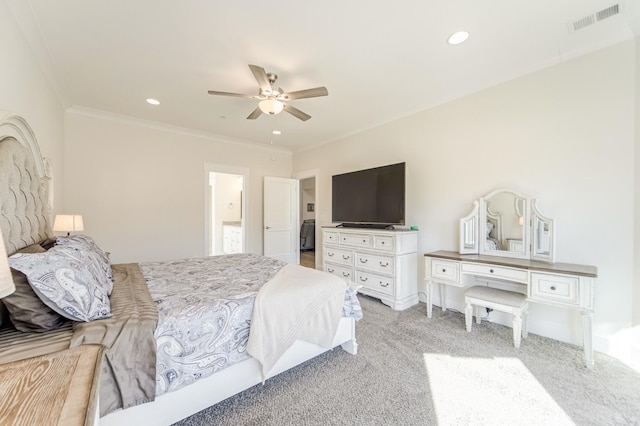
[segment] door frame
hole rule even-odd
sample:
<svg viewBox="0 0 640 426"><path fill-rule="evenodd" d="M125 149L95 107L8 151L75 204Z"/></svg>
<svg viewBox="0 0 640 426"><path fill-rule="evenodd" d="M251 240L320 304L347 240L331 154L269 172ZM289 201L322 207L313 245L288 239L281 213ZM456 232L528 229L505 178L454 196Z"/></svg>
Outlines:
<svg viewBox="0 0 640 426"><path fill-rule="evenodd" d="M241 202L241 210L242 252L246 252L247 242L247 238L248 218L246 212L248 211L247 200L251 199L247 195L247 191L250 174L250 169L219 164L204 163L204 191L205 195L204 216L204 233L205 237L204 242L204 256L211 256L210 249L210 242L212 237L211 216L212 202L209 181L209 177L210 173L218 173L238 175L243 175L243 180Z"/></svg>
<svg viewBox="0 0 640 426"><path fill-rule="evenodd" d="M318 237L321 233L321 229L319 225L319 218L321 214L320 191L319 178L320 168L310 169L311 170L300 171L293 174L293 178L299 181L313 177L315 178L315 203L314 207L316 220L315 235L315 270L321 265L321 262L319 252L321 252L321 246L319 251L318 246L321 241ZM299 215L297 229L301 229L301 216ZM300 252L300 244L298 241L298 252ZM299 205L298 208L302 208Z"/></svg>

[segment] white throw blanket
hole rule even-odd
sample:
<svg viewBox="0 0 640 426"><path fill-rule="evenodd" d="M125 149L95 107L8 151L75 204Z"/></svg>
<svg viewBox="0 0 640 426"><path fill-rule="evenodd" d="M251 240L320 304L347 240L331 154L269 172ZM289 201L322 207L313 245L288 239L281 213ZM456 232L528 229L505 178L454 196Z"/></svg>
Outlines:
<svg viewBox="0 0 640 426"><path fill-rule="evenodd" d="M286 350L298 339L317 344L328 350L331 346L341 317L347 283L342 279L324 272L296 265L288 264L260 289L256 297L253 311L247 350L249 354L262 364L263 379Z"/></svg>

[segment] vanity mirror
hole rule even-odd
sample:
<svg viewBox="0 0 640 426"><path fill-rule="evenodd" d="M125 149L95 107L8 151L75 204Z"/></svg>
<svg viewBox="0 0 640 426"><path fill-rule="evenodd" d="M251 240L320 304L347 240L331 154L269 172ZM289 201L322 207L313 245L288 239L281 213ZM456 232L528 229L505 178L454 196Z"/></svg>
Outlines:
<svg viewBox="0 0 640 426"><path fill-rule="evenodd" d="M501 189L492 192L474 202L474 206L471 212L460 220L460 254L477 254L539 260L550 262L554 262L555 258L554 245L554 220L542 215L536 205L536 200L511 190Z"/></svg>

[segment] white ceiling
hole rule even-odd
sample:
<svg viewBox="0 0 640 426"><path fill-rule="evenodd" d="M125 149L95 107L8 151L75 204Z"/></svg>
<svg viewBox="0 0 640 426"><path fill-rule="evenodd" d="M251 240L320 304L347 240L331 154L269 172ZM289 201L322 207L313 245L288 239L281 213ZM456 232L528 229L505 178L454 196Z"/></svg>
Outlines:
<svg viewBox="0 0 640 426"><path fill-rule="evenodd" d="M640 0L426 0L370 1L324 0L316 3L297 0L256 1L248 0L6 0L65 108L72 106L124 115L213 134L224 138L278 146L295 151L314 146L405 116L536 70L634 37L639 26ZM257 104L255 100L207 95L207 89L257 95L257 84L247 65L255 64L279 75L278 85L288 92L326 85L330 96L292 101L292 105L313 116L305 123L286 113L246 120ZM618 3L622 13L571 33L567 24ZM445 39L460 28L472 34L463 45L449 46ZM149 97L159 99L162 105L153 108L144 101ZM273 128L283 131L282 136L271 135Z"/></svg>

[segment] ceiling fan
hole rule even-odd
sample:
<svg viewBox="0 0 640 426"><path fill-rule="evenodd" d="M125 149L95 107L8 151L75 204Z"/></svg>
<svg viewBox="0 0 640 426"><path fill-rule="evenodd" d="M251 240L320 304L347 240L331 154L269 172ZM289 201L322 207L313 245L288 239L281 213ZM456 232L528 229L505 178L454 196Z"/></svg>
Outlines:
<svg viewBox="0 0 640 426"><path fill-rule="evenodd" d="M275 85L277 79L277 75L273 73L266 73L264 68L254 65L248 65L259 85L259 90L258 95L249 95L209 90L208 93L212 95L229 96L260 100L258 106L246 119L256 119L263 113L271 115L275 115L284 110L294 116L303 121L310 120L311 116L292 106L288 102L289 100L326 96L328 95L328 90L324 87L319 87L286 93L280 88Z"/></svg>

